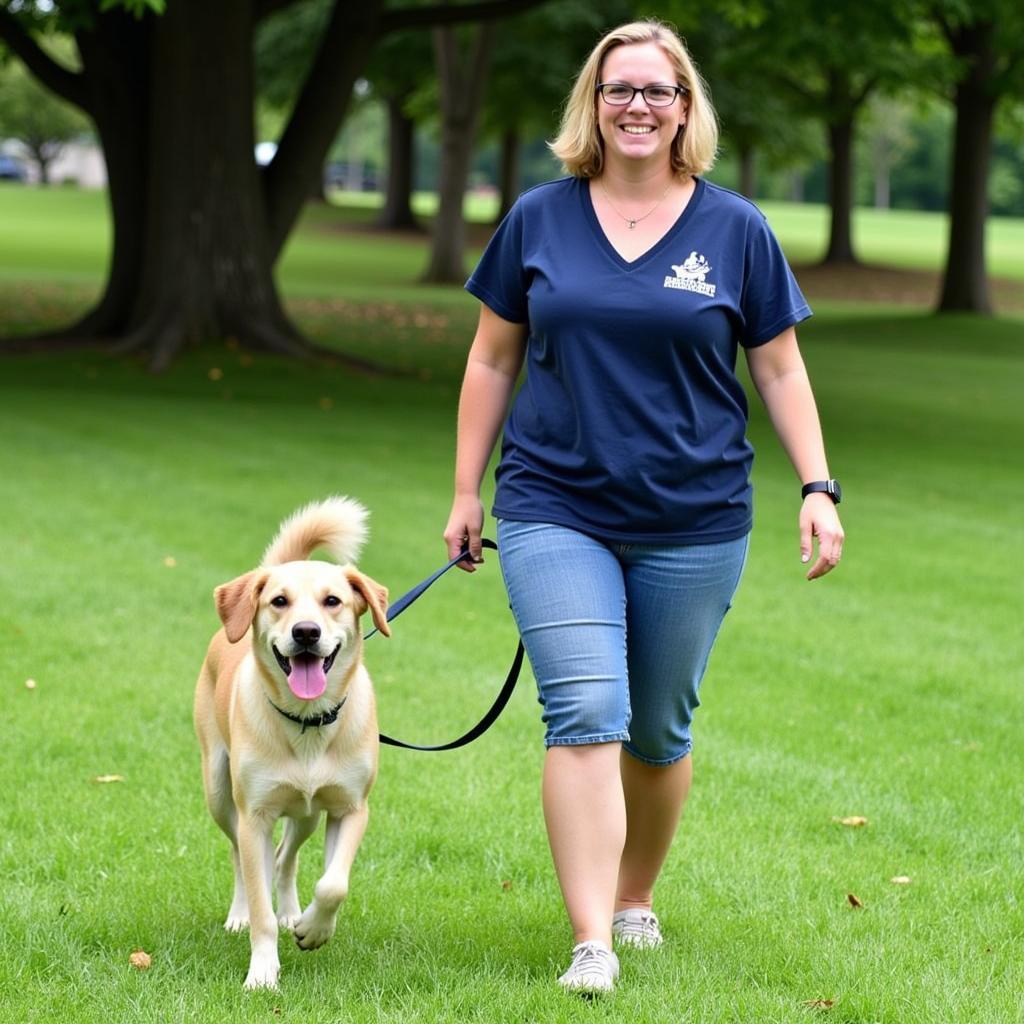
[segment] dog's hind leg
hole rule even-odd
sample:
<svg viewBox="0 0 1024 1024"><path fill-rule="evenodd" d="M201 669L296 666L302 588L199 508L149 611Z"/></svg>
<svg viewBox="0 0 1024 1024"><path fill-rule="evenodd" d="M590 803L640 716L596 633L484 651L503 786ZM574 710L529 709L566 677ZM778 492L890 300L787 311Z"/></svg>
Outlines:
<svg viewBox="0 0 1024 1024"><path fill-rule="evenodd" d="M212 817L231 842L232 861L234 874L234 889L232 901L224 925L225 930L232 932L244 931L249 926L249 911L239 857L237 841L237 811L233 800L229 757L226 748L221 746L211 751L210 756L204 760L203 768L207 804Z"/></svg>
<svg viewBox="0 0 1024 1024"><path fill-rule="evenodd" d="M276 850L275 866L277 879L278 917L279 926L291 931L301 915L297 886L298 853L301 846L317 828L321 815L317 813L300 819L287 818L285 824L284 835Z"/></svg>
<svg viewBox="0 0 1024 1024"><path fill-rule="evenodd" d="M368 823L368 804L364 803L341 818L329 816L327 820L325 848L327 852L327 861L323 875L316 884L313 899L294 928L297 944L304 950L315 949L327 942L335 931L338 909L347 895L350 869Z"/></svg>

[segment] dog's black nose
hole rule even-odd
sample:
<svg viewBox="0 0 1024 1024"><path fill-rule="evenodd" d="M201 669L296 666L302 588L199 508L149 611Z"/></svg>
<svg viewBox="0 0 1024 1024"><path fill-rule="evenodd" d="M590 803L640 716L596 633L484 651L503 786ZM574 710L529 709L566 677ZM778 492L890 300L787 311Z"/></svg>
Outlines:
<svg viewBox="0 0 1024 1024"><path fill-rule="evenodd" d="M298 643L308 646L312 645L319 641L321 634L321 628L317 623L309 621L303 621L295 624L292 628L292 635L294 640Z"/></svg>

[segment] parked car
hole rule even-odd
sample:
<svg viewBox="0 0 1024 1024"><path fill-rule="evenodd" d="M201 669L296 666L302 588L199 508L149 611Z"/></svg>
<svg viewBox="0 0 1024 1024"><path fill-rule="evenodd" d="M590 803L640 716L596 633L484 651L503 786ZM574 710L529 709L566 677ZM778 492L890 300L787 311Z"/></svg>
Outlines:
<svg viewBox="0 0 1024 1024"><path fill-rule="evenodd" d="M24 182L27 177L26 171L22 164L14 158L0 154L0 180Z"/></svg>

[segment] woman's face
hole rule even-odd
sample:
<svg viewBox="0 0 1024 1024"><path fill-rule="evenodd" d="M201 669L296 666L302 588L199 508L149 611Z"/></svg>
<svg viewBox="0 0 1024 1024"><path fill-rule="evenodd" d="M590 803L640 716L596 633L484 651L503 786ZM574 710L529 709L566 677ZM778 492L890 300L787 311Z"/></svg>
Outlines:
<svg viewBox="0 0 1024 1024"><path fill-rule="evenodd" d="M670 166L672 144L687 115L687 99L679 94L670 106L662 107L649 106L638 92L628 104L620 106L608 104L600 95L596 96L598 129L604 144L605 161L624 166L642 162L655 166L663 162ZM600 83L623 83L635 88L658 84L677 85L674 68L668 56L655 42L622 45L614 48L604 57L599 76Z"/></svg>

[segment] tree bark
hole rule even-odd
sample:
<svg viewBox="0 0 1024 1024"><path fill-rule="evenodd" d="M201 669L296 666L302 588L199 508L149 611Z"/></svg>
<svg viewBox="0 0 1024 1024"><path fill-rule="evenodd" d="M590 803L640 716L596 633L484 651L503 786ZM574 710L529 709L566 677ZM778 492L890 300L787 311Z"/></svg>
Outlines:
<svg viewBox="0 0 1024 1024"><path fill-rule="evenodd" d="M500 203L496 223L500 222L508 213L520 193L520 135L517 128L509 128L502 133L499 174Z"/></svg>
<svg viewBox="0 0 1024 1024"><path fill-rule="evenodd" d="M993 122L997 95L993 81L997 68L993 42L995 27L990 22L960 28L952 38L955 54L968 62L966 74L957 84L955 94L956 121L955 125L950 196L950 233L944 277L938 311L992 313L992 308L986 266L985 233L988 210L987 186L991 159Z"/></svg>
<svg viewBox="0 0 1024 1024"><path fill-rule="evenodd" d="M741 194L752 200L756 197L757 179L756 151L753 146L746 144L741 146L739 151L740 169L740 190Z"/></svg>
<svg viewBox="0 0 1024 1024"><path fill-rule="evenodd" d="M827 125L830 156L829 171L830 218L830 231L828 247L823 264L853 264L858 262L854 252L852 239L852 153L854 119L851 113L847 116L838 116Z"/></svg>
<svg viewBox="0 0 1024 1024"><path fill-rule="evenodd" d="M386 99L388 118L388 167L384 206L376 222L378 228L390 230L422 230L414 215L411 204L414 177L415 135L415 122L404 113L405 96L391 96Z"/></svg>
<svg viewBox="0 0 1024 1024"><path fill-rule="evenodd" d="M448 27L433 29L441 96L442 133L438 188L439 207L434 226L429 264L421 280L432 283L459 283L465 279L463 256L465 232L463 204L494 36L494 24L488 23L475 29L473 41L465 68L460 57L454 30Z"/></svg>

